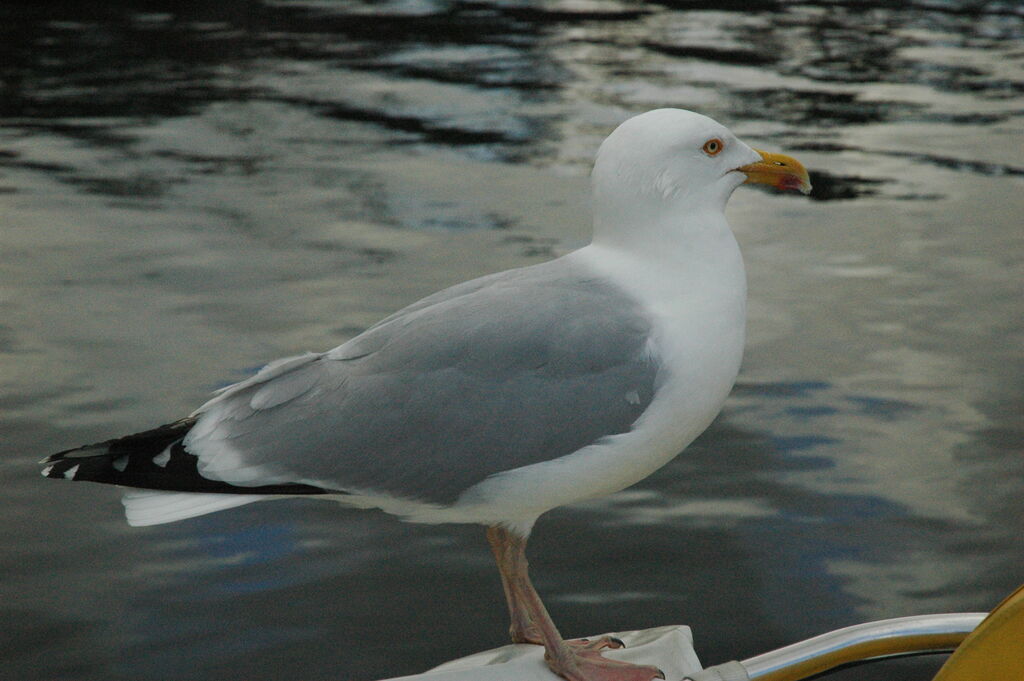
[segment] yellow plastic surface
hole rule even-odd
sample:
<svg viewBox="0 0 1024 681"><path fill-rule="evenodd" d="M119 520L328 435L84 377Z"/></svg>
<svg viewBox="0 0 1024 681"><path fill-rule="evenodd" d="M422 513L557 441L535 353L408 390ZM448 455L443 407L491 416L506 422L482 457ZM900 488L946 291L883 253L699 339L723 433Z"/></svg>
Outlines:
<svg viewBox="0 0 1024 681"><path fill-rule="evenodd" d="M1024 681L1024 584L994 609L960 645L940 670L934 681Z"/></svg>

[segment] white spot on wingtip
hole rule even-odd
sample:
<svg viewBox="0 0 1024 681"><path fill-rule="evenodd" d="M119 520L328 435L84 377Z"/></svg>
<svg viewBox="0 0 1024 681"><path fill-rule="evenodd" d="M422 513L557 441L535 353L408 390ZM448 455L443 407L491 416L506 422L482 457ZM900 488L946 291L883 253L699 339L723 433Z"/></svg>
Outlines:
<svg viewBox="0 0 1024 681"><path fill-rule="evenodd" d="M76 473L79 468L79 463L70 468L65 471L63 475L65 479L73 480Z"/></svg>
<svg viewBox="0 0 1024 681"><path fill-rule="evenodd" d="M54 467L53 465L49 465L42 469L41 474L44 477L49 477L49 475L53 469Z"/></svg>
<svg viewBox="0 0 1024 681"><path fill-rule="evenodd" d="M626 393L625 397L626 401L630 404L637 405L640 403L640 398L638 393L635 389Z"/></svg>
<svg viewBox="0 0 1024 681"><path fill-rule="evenodd" d="M152 462L156 465L160 467L166 467L171 457L170 451L170 447L168 447L159 454L152 459Z"/></svg>
<svg viewBox="0 0 1024 681"><path fill-rule="evenodd" d="M120 472L124 472L128 464L128 456L123 456L113 460L112 464L113 468Z"/></svg>

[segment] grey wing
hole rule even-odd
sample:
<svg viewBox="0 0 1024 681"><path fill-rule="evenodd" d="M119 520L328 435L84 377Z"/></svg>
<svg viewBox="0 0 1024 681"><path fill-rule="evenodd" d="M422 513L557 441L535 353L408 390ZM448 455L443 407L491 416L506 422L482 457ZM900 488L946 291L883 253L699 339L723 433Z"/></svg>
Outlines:
<svg viewBox="0 0 1024 681"><path fill-rule="evenodd" d="M451 504L466 489L495 473L567 455L604 437L628 431L651 402L656 389L657 365L648 350L649 322L624 293L563 259L462 284L404 309L333 351L274 362L253 378L231 387L199 410L200 418L184 443L198 457L200 474L242 486L299 481L342 491L374 492L439 504Z"/></svg>

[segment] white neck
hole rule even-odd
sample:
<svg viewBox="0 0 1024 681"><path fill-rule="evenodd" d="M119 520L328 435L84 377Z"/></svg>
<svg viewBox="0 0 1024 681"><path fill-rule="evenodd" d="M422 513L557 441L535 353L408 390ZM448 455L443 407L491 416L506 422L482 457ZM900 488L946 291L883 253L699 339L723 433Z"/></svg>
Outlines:
<svg viewBox="0 0 1024 681"><path fill-rule="evenodd" d="M737 244L721 207L725 203L716 196L707 201L694 201L692 197L680 197L676 200L636 202L627 210L620 210L621 203L606 202L595 196L593 249L617 253L622 258L636 261L638 269L665 270L657 276L670 276L675 283L690 288L697 283L720 281L722 276L733 280L727 273L738 268L742 272L743 267Z"/></svg>
<svg viewBox="0 0 1024 681"><path fill-rule="evenodd" d="M644 182L623 182L620 175L600 172L595 168L593 183L594 244L656 260L688 261L701 259L703 250L721 244L726 232L732 234L724 215L724 208L733 191L743 182L743 175L730 173L696 191L676 178L644 178Z"/></svg>

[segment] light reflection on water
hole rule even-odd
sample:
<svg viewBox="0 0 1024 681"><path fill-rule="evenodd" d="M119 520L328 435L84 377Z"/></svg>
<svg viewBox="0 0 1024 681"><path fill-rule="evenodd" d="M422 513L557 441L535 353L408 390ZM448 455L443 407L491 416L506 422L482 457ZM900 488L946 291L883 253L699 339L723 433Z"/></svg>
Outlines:
<svg viewBox="0 0 1024 681"><path fill-rule="evenodd" d="M760 145L794 152L810 166L816 189L810 200L738 191L729 211L746 255L751 285L749 348L739 384L723 415L690 450L636 489L543 517L531 542L535 577L561 628L570 635L682 622L694 625L702 659L719 662L863 619L936 611L988 609L1024 578L1020 284L1024 16L1015 2L852 3L398 2L238 2L188 9L116 1L94 11L9 3L0 8L0 216L0 473L5 489L0 557L0 664L19 679L375 678L412 672L504 641L506 623L498 580L478 528L408 526L378 514L289 499L143 531L126 528L113 490L39 481L33 461L48 452L175 418L197 406L206 393L271 358L335 345L406 302L479 273L540 261L586 242L585 176L598 142L626 115L665 104L700 109ZM917 661L887 671L895 679L927 665Z"/></svg>

